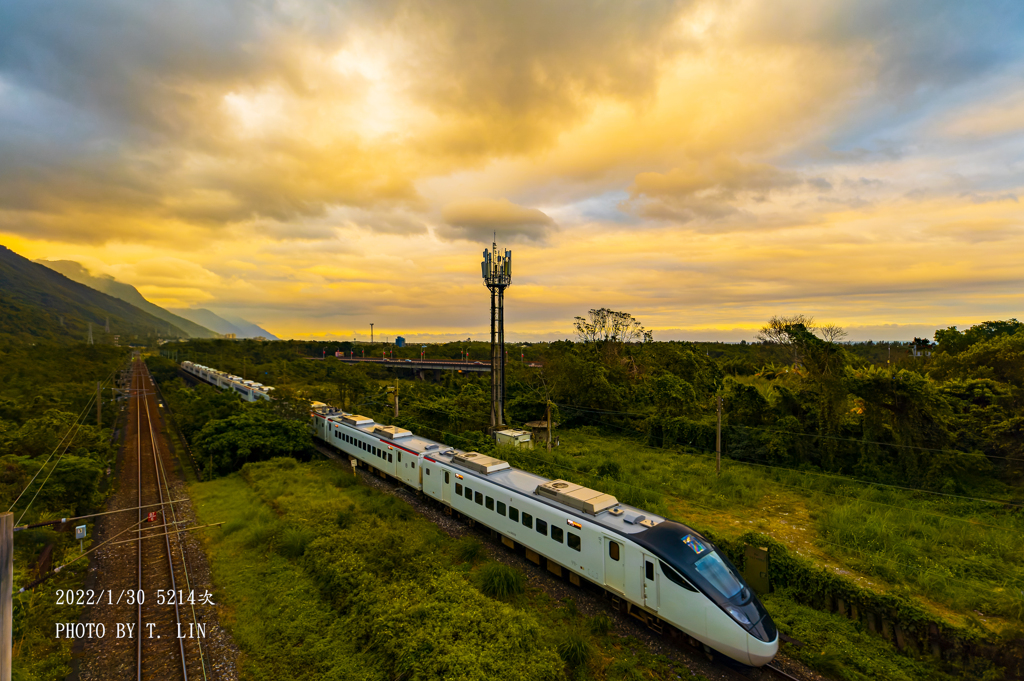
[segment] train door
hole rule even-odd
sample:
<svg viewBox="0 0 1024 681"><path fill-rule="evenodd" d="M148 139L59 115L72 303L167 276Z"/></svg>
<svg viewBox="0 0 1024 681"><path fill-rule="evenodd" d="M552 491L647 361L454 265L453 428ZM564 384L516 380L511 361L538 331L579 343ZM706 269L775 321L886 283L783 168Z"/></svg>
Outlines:
<svg viewBox="0 0 1024 681"><path fill-rule="evenodd" d="M643 591L644 605L651 610L657 611L659 607L659 593L658 570L656 570L656 559L649 554L643 553L642 555L644 575L644 587Z"/></svg>
<svg viewBox="0 0 1024 681"><path fill-rule="evenodd" d="M623 594L625 591L625 563L624 548L622 543L610 538L605 538L606 548L604 552L605 574L605 585L618 593Z"/></svg>
<svg viewBox="0 0 1024 681"><path fill-rule="evenodd" d="M441 493L441 499L443 503L450 506L451 504L451 475L449 471L446 470L442 472L443 477Z"/></svg>

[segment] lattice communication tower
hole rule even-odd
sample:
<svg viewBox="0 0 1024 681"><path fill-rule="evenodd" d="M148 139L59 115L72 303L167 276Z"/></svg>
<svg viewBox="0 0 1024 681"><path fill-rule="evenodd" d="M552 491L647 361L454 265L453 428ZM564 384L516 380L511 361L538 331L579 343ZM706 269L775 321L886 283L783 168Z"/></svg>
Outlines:
<svg viewBox="0 0 1024 681"><path fill-rule="evenodd" d="M503 303L504 291L511 283L511 250L504 250L503 254L498 250L496 243L492 243L492 249L483 251L482 272L484 283L491 293L491 383L492 391L490 424L492 432L504 429L505 373L504 331L503 326Z"/></svg>

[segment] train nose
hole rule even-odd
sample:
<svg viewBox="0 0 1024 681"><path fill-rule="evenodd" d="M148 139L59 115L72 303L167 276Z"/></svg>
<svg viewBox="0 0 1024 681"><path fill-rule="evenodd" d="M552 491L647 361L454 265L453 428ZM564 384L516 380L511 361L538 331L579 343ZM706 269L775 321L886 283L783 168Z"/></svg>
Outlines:
<svg viewBox="0 0 1024 681"><path fill-rule="evenodd" d="M768 643L758 640L751 636L747 636L747 642L749 661L750 666L760 667L772 661L777 653L779 646L779 639L777 634L775 639Z"/></svg>

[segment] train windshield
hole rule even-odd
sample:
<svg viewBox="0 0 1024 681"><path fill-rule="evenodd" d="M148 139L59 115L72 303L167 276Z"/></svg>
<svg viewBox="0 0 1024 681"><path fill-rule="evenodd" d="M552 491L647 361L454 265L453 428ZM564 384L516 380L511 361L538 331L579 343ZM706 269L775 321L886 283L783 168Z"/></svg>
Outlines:
<svg viewBox="0 0 1024 681"><path fill-rule="evenodd" d="M705 557L698 560L694 565L698 573L727 598L731 598L742 589L742 585L733 573L725 564L715 551Z"/></svg>

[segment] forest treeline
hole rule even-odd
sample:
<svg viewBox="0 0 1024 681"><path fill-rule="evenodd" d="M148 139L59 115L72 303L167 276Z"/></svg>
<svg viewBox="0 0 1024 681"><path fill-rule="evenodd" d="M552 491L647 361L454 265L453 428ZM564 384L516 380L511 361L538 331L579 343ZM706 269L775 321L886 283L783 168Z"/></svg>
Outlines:
<svg viewBox="0 0 1024 681"><path fill-rule="evenodd" d="M506 413L510 425L544 418L546 400L554 402L554 419L561 427L592 426L610 434L630 436L649 446L714 450L717 396L723 399L723 450L727 457L788 467L839 473L877 482L903 484L946 492L974 491L1014 498L1024 473L1024 324L1013 320L986 322L962 331L953 328L936 331L934 341L917 339L912 343L842 343L838 327L815 327L796 319L795 323L778 323L765 342L746 344L651 342L641 328L628 339L584 329L575 340L509 346ZM412 372L334 361L333 353L418 357L422 349L343 343L194 340L164 352L292 391L296 397L321 401L413 428L431 428L433 438L456 437L458 446L488 449L489 375L445 371L439 381L409 379ZM177 408L185 424L197 418L205 428L233 397L214 397L212 389L193 389L190 399L209 402L211 410ZM424 351L429 359L487 358L487 343L466 341L431 346ZM401 415L394 420L384 388L398 379ZM209 441L219 424L202 436Z"/></svg>

